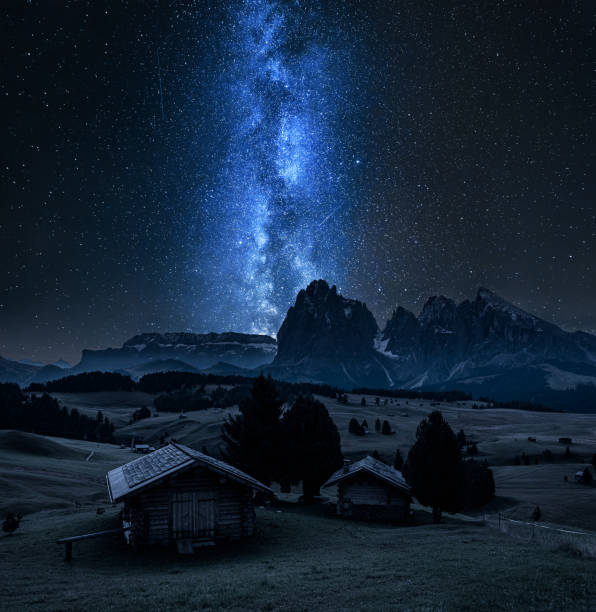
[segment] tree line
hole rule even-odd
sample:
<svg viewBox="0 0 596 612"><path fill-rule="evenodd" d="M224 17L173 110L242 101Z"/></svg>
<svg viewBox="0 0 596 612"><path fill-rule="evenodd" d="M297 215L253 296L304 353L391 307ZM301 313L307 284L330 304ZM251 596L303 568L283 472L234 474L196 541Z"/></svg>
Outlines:
<svg viewBox="0 0 596 612"><path fill-rule="evenodd" d="M39 396L33 394L29 395L22 392L18 385L11 383L0 383L0 429L14 429L38 434L94 441L108 442L113 440L114 425L99 410L95 418L80 413L76 408L70 410L60 404L56 399L45 393Z"/></svg>
<svg viewBox="0 0 596 612"><path fill-rule="evenodd" d="M283 411L283 402L274 381L261 375L254 382L249 396L239 403L240 414L228 418L223 427L223 436L225 444L224 458L266 484L277 481L283 490L288 490L289 486L302 481L304 499L309 500L318 495L320 487L343 463L339 433L325 406L311 396L299 396L287 411ZM495 488L493 475L486 461L464 460L461 450L467 442L463 430L456 435L438 410L434 411L418 425L415 441L404 464L400 451L396 452L394 468L401 469L415 496L421 503L433 508L433 520L440 521L442 511L453 512L484 505L494 496ZM382 433L392 433L389 424L379 424ZM368 426L353 419L352 429Z"/></svg>

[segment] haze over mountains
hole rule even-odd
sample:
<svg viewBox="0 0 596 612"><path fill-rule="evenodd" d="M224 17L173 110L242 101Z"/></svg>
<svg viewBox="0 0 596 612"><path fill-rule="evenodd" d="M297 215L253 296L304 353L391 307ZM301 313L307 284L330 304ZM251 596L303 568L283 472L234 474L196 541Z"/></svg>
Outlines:
<svg viewBox="0 0 596 612"><path fill-rule="evenodd" d="M300 292L279 330L276 340L268 336L229 332L220 334L148 333L135 336L118 348L83 351L81 361L73 367L60 363L45 366L0 359L0 380L17 382L22 385L92 370L121 371L137 378L146 373L169 370L208 371L224 374L250 374L262 370L279 379L330 383L348 389L359 387L380 388L457 389L502 400L528 400L560 408L596 412L596 336L581 332L567 332L555 325L519 309L487 289L479 288L475 299L457 303L443 296L430 297L419 315L398 307L382 330L364 303L341 296L323 280L317 280Z"/></svg>

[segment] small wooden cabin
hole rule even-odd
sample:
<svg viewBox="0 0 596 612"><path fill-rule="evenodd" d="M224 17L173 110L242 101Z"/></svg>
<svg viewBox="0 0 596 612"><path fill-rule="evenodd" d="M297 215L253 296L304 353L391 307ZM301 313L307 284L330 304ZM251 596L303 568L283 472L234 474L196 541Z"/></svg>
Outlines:
<svg viewBox="0 0 596 612"><path fill-rule="evenodd" d="M342 516L352 517L357 519L405 522L409 520L411 497L411 490L400 471L375 459L371 455L353 464L346 463L344 467L331 476L323 486L329 487L337 484L337 513Z"/></svg>
<svg viewBox="0 0 596 612"><path fill-rule="evenodd" d="M177 443L172 443L111 471L107 475L107 484L111 503L124 502L123 517L123 526L130 528L126 533L128 542L136 546L157 544L164 545L176 544L180 552L191 552L194 547L212 544L221 540L233 540L254 534L255 516L253 505L253 491L272 493L270 489L255 479L229 464Z"/></svg>

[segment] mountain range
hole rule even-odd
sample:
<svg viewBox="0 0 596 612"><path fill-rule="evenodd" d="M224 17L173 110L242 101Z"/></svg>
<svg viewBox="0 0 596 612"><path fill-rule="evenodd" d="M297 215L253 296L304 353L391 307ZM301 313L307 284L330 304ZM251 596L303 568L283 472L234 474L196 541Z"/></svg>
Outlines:
<svg viewBox="0 0 596 612"><path fill-rule="evenodd" d="M144 333L129 339L119 348L83 351L81 361L71 368L60 362L46 366L0 359L0 380L27 384L92 370L121 371L137 378L146 373L169 370L206 371L222 374L249 374L263 371L283 380L329 383L348 389L360 387L438 390L456 389L500 400L526 400L566 409L596 412L596 336L582 332L568 332L511 304L488 289L479 288L474 299L457 303L445 296L434 296L428 299L418 316L399 306L381 330L365 303L341 295L323 280L317 280L298 293L295 303L288 311L275 339L269 336L229 332L204 334L180 333Z"/></svg>

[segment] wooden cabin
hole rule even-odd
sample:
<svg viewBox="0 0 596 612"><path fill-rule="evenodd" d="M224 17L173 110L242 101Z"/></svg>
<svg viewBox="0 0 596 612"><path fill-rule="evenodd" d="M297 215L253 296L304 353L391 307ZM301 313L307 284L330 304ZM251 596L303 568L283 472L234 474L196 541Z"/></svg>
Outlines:
<svg viewBox="0 0 596 612"><path fill-rule="evenodd" d="M377 520L397 522L408 522L410 513L411 490L400 471L375 459L371 455L353 464L346 462L344 467L331 476L323 486L329 487L337 484L337 511L338 515L366 520Z"/></svg>
<svg viewBox="0 0 596 612"><path fill-rule="evenodd" d="M171 443L166 446L110 471L107 475L109 497L112 503L124 502L123 517L123 526L130 529L125 533L130 544L137 546L158 544L163 545L176 544L180 552L191 552L195 547L213 544L222 540L233 540L252 535L255 528L255 515L253 505L253 491L272 493L270 489L255 479L229 464L177 443Z"/></svg>

